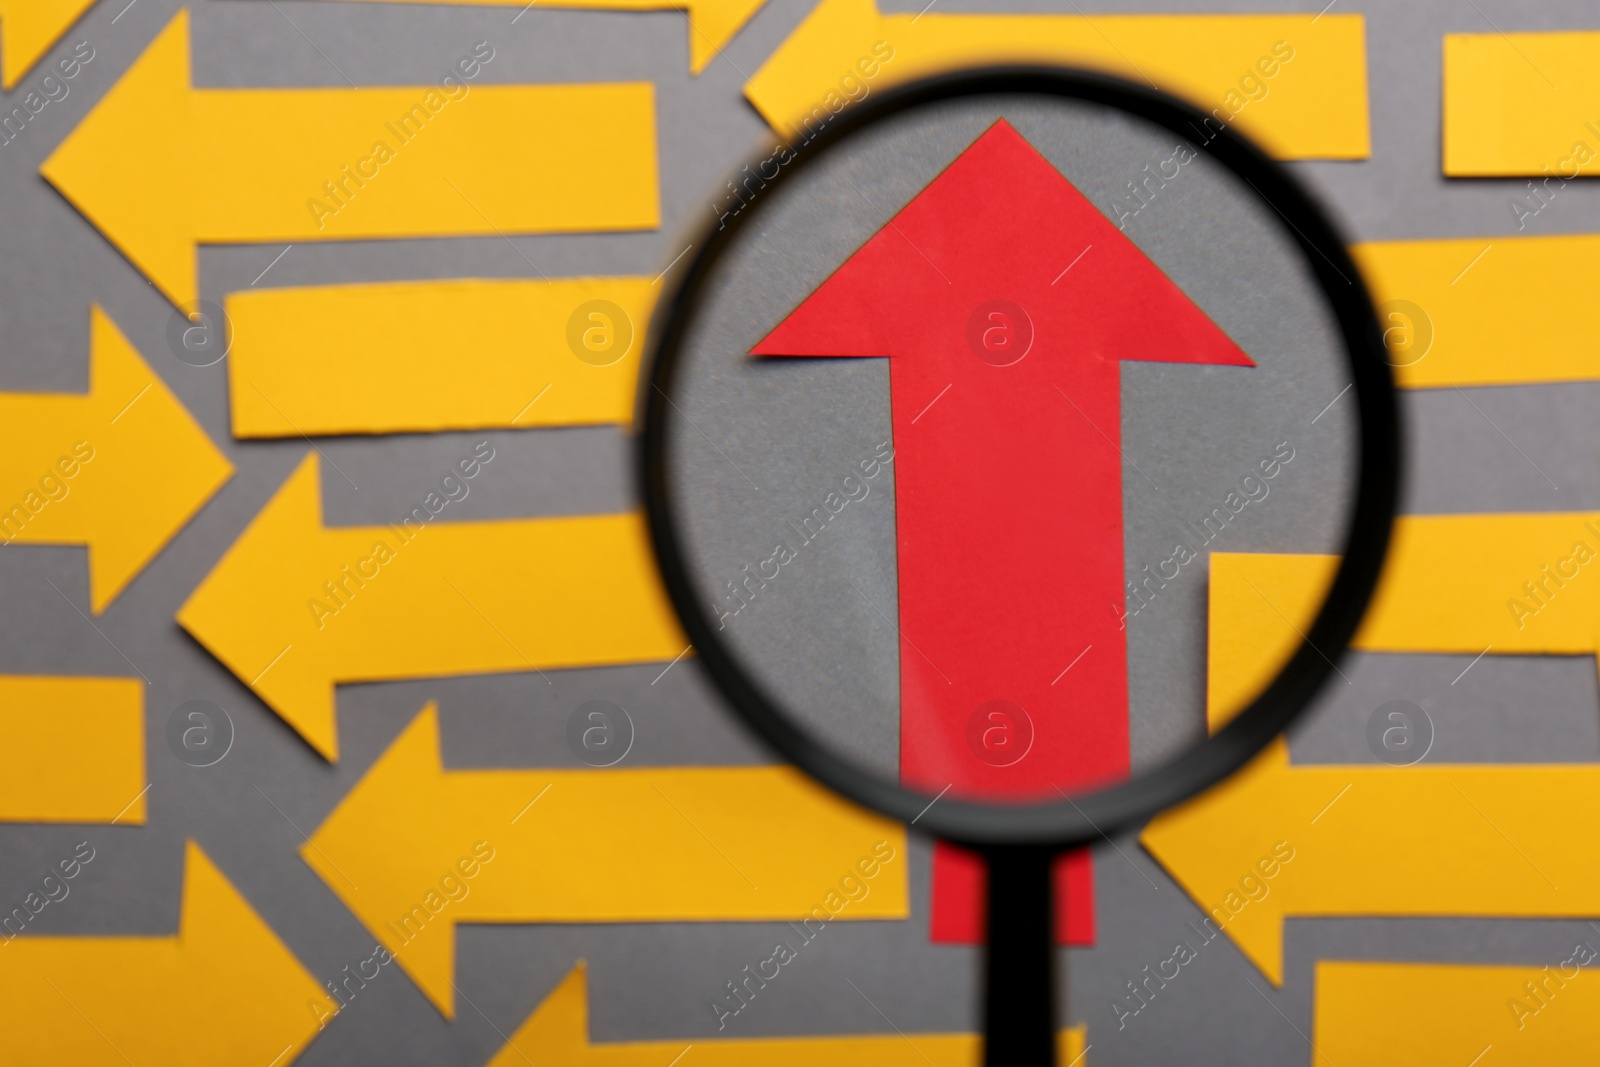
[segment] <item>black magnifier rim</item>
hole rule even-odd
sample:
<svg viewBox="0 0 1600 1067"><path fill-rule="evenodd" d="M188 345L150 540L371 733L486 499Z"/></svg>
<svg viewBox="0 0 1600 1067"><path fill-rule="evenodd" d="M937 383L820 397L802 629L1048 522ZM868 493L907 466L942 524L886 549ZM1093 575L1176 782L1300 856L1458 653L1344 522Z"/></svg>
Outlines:
<svg viewBox="0 0 1600 1067"><path fill-rule="evenodd" d="M976 847L1021 844L1076 847L1129 827L1206 789L1236 771L1292 722L1331 674L1359 625L1375 589L1391 536L1401 471L1399 414L1394 384L1370 295L1334 226L1298 182L1254 144L1187 103L1116 77L1069 68L1008 66L977 69L933 77L890 89L831 118L783 167L765 186L779 185L861 129L911 109L956 98L995 95L1046 95L1107 106L1147 120L1195 143L1254 189L1287 224L1336 319L1348 358L1359 426L1356 496L1337 573L1316 619L1276 679L1225 727L1188 750L1113 786L1059 802L1016 805L933 797L890 781L814 741L755 681L719 636L690 579L666 472L666 429L684 334L705 299L705 284L720 254L745 227L756 225L771 190L757 191L739 213L706 227L692 244L697 253L653 313L647 371L642 380L636 462L649 534L664 584L702 669L739 716L781 755L815 779L852 801L939 837Z"/></svg>

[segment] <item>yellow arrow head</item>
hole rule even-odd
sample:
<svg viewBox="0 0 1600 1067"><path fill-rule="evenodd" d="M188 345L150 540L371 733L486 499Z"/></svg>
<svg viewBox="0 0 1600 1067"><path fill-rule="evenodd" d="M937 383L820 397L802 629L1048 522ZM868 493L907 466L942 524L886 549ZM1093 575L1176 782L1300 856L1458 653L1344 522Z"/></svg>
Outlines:
<svg viewBox="0 0 1600 1067"><path fill-rule="evenodd" d="M170 996L195 997L204 1015L190 1017L190 1026L160 1026L189 1050L178 1058L151 1056L151 1062L210 1064L253 1061L261 1050L291 1062L319 1031L318 1016L307 1005L333 1013L338 1007L193 840L186 846L185 886L178 942L185 980L183 986L166 991ZM130 973L125 978L136 982L140 976Z"/></svg>
<svg viewBox="0 0 1600 1067"><path fill-rule="evenodd" d="M1237 946L1276 985L1282 985L1282 945L1287 885L1294 876L1292 861L1271 881L1264 880L1261 862L1282 864L1283 855L1293 855L1294 843L1279 826L1306 826L1317 807L1305 811L1307 803L1290 772L1287 745L1279 738L1248 766L1218 786L1154 819L1141 834L1140 842ZM1257 900L1257 885L1269 887Z"/></svg>
<svg viewBox="0 0 1600 1067"><path fill-rule="evenodd" d="M190 112L189 28L187 10L181 10L128 70L41 167L41 174L94 224L171 302L182 307L197 299L196 235L190 205L197 166L205 167L206 148L195 144Z"/></svg>
<svg viewBox="0 0 1600 1067"><path fill-rule="evenodd" d="M753 15L765 4L766 0L687 0L692 74L698 75L731 40Z"/></svg>
<svg viewBox="0 0 1600 1067"><path fill-rule="evenodd" d="M589 1041L586 961L581 959L523 1023L486 1067L517 1067L524 1062L527 1050L537 1050L547 1063L577 1066L597 1057ZM654 1053L655 1047L645 1045L645 1056Z"/></svg>
<svg viewBox="0 0 1600 1067"><path fill-rule="evenodd" d="M802 130L820 128L830 117L827 91L843 73L855 75L854 66L858 59L871 57L881 29L881 17L874 0L822 0L745 85L745 96L775 130L791 137ZM845 98L834 92L842 107Z"/></svg>
<svg viewBox="0 0 1600 1067"><path fill-rule="evenodd" d="M3 70L3 88L8 92L14 88L23 76L95 0L0 0L0 66Z"/></svg>
<svg viewBox="0 0 1600 1067"><path fill-rule="evenodd" d="M16 936L0 952L0 997L7 1006L6 1034L0 1057L5 1064L68 1063L85 1067L124 1067L129 1063L198 1067L227 1063L290 1063L317 1034L320 1022L338 1007L198 846L191 840L187 845L179 932L173 937ZM74 855L86 865L96 857L86 841Z"/></svg>
<svg viewBox="0 0 1600 1067"><path fill-rule="evenodd" d="M436 918L429 909L429 896L438 907L437 884L442 871L433 869L434 856L472 855L473 834L456 828L460 813L444 794L445 782L439 743L436 705L429 703L381 756L302 847L301 855L374 935L447 1019L453 1019L455 916L446 906ZM388 847L398 841L410 842L413 847L398 849ZM448 858L441 861L444 875L452 874Z"/></svg>
<svg viewBox="0 0 1600 1067"><path fill-rule="evenodd" d="M176 620L327 759L338 760L332 683L314 638L285 641L283 634L304 634L309 615L302 601L282 594L286 587L315 591L322 527L320 472L315 452L310 452L178 611Z"/></svg>
<svg viewBox="0 0 1600 1067"><path fill-rule="evenodd" d="M98 453L94 461L83 466L81 489L88 490L81 505L87 514L92 609L98 615L234 473L231 464L105 313L95 306L91 313L90 400L94 414L81 436Z"/></svg>

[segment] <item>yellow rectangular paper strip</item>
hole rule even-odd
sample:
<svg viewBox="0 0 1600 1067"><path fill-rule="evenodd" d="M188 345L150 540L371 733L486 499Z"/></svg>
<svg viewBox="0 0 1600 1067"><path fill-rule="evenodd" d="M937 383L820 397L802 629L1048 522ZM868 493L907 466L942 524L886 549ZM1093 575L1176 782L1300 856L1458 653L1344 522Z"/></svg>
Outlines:
<svg viewBox="0 0 1600 1067"><path fill-rule="evenodd" d="M1447 176L1550 176L1556 181L1594 173L1600 166L1600 31L1586 32L1451 34L1444 37L1443 82L1443 165Z"/></svg>

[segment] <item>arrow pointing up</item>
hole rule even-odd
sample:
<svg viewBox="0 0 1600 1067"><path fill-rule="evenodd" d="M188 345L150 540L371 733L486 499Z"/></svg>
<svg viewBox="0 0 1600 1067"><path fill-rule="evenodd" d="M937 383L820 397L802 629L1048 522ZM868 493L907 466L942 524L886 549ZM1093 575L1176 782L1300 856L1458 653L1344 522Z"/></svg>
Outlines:
<svg viewBox="0 0 1600 1067"><path fill-rule="evenodd" d="M208 90L191 87L188 15L182 10L40 169L42 174L177 306L197 298L196 245L203 243L288 242L650 229L659 225L653 92L650 83L543 85L471 85L320 89Z"/></svg>
<svg viewBox="0 0 1600 1067"><path fill-rule="evenodd" d="M1123 777L1128 769L1126 638L1115 617L1124 602L1119 359L1252 367L1252 361L1004 119L987 131L752 350L760 356L889 356L896 471L901 652L901 774L909 785L986 797L1055 797L1055 790ZM969 725L981 706L1000 699L1020 707L1032 724L1032 748L1014 761L1002 751L968 746ZM1001 747L1008 735L984 730Z"/></svg>

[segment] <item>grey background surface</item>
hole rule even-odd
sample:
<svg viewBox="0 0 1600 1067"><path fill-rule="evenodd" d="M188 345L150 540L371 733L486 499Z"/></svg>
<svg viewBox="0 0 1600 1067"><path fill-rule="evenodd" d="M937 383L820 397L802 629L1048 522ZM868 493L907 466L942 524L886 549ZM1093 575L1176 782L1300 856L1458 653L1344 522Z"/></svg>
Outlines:
<svg viewBox="0 0 1600 1067"><path fill-rule="evenodd" d="M41 870L87 836L100 852L67 901L39 916L39 933L170 935L177 927L183 838L195 837L306 967L323 979L371 953L371 937L296 855L301 829L316 827L426 699L438 698L448 766L574 765L562 738L567 715L585 699L612 699L632 713L639 732L630 763L749 763L767 758L718 707L692 669L646 666L538 675L344 687L338 695L343 762L329 767L172 622L173 612L304 455L305 443L230 441L223 366L194 369L168 354L168 305L37 173L38 166L178 10L177 0L102 0L46 58L50 62L87 40L98 53L61 102L51 104L0 157L0 389L85 389L88 304L100 302L238 468L236 475L97 621L103 636L86 622L87 576L82 550L28 547L0 552L0 672L127 675L131 660L148 678L149 823L144 828L0 827L0 900L20 899ZM194 3L194 81L202 87L425 83L480 39L497 48L484 82L650 80L657 85L664 228L645 234L296 246L255 284L273 286L409 278L548 274L653 273L670 262L724 171L770 137L739 88L807 12L807 0L772 0L699 79L688 77L683 15L533 10L511 26L515 9L219 0ZM1097 855L1098 945L1068 952L1068 1019L1090 1023L1094 1063L1307 1064L1314 961L1325 958L1547 963L1589 931L1582 923L1507 921L1294 920L1288 924L1285 987L1274 991L1227 941L1218 942L1120 1033L1109 1001L1144 966L1164 957L1199 910L1133 842ZM299 1063L480 1064L582 955L591 962L591 1028L596 1041L713 1037L717 1028L707 1003L740 968L770 952L775 924L464 927L458 939L459 1021L448 1025L400 972L371 985L311 1046ZM1363 162L1295 164L1355 239L1506 235L1516 230L1505 202L1521 181L1446 181L1439 176L1440 36L1449 31L1594 27L1589 4L1395 0L1365 5L1374 154ZM1383 701L1408 698L1430 709L1438 732L1431 762L1600 760L1593 659L1487 658L1452 688L1470 658L1359 655L1345 669L1355 683L1320 703L1291 740L1299 762L1367 762L1365 719ZM1475 389L1471 405L1452 389L1406 397L1413 449L1405 506L1415 512L1558 510L1600 506L1600 466L1591 415L1600 385ZM722 1036L887 1032L975 1026L977 953L927 942L927 845L911 852L913 914L909 922L853 924L817 940ZM625 439L611 429L493 434L500 456L461 506L460 518L618 510L630 504ZM325 479L327 521L334 525L385 521L478 438L475 434L319 441L359 488ZM163 734L172 708L200 697L229 709L239 737L217 767L192 769L168 754ZM200 254L201 293L210 300L251 285L281 246L207 247ZM1573 183L1526 233L1600 231L1600 186ZM1139 10L1259 10L1257 2L1148 0ZM1007 0L1003 7L942 0L940 10L1074 10L1053 0Z"/></svg>

